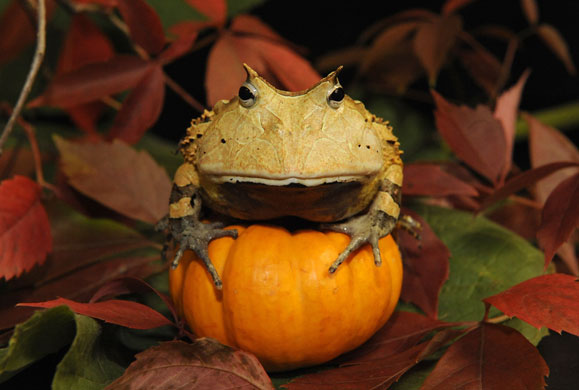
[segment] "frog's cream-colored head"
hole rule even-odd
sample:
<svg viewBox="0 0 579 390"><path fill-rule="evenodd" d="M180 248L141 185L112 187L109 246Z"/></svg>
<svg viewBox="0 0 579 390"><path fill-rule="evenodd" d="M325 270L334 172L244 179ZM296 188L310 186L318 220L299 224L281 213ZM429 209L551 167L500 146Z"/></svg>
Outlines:
<svg viewBox="0 0 579 390"><path fill-rule="evenodd" d="M184 143L184 147L194 147L195 163L201 176L214 182L245 182L279 186L291 184L310 186L335 182L362 181L379 176L386 159L397 158L388 151L397 140L387 125L366 110L361 102L355 101L345 94L337 78L340 68L307 90L298 92L281 91L262 78L249 66L244 65L248 76L235 98L219 101L211 112L206 112L200 120L194 122L188 133L191 138Z"/></svg>

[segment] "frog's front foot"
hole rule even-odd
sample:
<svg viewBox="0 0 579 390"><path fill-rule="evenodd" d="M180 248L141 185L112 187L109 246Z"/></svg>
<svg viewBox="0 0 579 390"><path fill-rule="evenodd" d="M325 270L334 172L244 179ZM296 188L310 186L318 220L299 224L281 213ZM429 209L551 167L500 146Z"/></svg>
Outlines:
<svg viewBox="0 0 579 390"><path fill-rule="evenodd" d="M379 247L379 240L383 237L391 232L396 223L395 219L380 211L377 213L370 213L350 218L347 222L336 224L322 225L322 229L327 229L348 234L351 238L350 243L332 264L329 269L329 273L334 273L341 264L356 250L365 244L371 245L376 266L380 266L382 262Z"/></svg>
<svg viewBox="0 0 579 390"><path fill-rule="evenodd" d="M210 259L208 252L208 244L214 239L227 236L237 238L237 230L232 229L228 230L223 229L221 223L204 223L199 221L189 220L181 220L178 226L171 226L172 235L179 247L174 257L171 265L174 270L177 266L185 250L193 250L205 265L212 278L213 282L217 289L221 289L222 282L215 268Z"/></svg>

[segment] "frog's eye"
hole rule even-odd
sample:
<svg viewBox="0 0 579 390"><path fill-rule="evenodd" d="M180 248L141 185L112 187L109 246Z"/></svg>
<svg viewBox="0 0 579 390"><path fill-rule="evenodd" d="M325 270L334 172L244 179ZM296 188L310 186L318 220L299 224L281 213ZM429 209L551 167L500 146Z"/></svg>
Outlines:
<svg viewBox="0 0 579 390"><path fill-rule="evenodd" d="M327 99L329 106L335 109L339 107L341 104L345 96L345 93L341 85L337 84L334 88L329 91Z"/></svg>
<svg viewBox="0 0 579 390"><path fill-rule="evenodd" d="M241 105L247 108L251 107L256 103L258 95L258 91L256 87L249 82L245 82L239 89L238 95L240 100Z"/></svg>

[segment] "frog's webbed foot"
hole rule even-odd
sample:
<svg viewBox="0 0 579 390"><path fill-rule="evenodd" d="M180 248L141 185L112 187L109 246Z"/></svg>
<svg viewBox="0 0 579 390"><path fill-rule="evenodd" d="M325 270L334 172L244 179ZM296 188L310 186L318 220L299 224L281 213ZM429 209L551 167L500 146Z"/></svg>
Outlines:
<svg viewBox="0 0 579 390"><path fill-rule="evenodd" d="M356 250L366 243L371 245L376 266L380 266L382 262L379 247L379 239L390 233L396 225L396 220L392 217L381 211L376 211L378 212L359 215L351 218L345 222L337 224L322 225L322 229L326 229L344 233L349 235L351 239L349 244L333 263L329 269L330 273L334 273L339 266Z"/></svg>
<svg viewBox="0 0 579 390"><path fill-rule="evenodd" d="M237 238L237 229L225 230L222 223L204 223L190 218L185 220L181 220L182 224L179 229L171 229L175 240L179 247L173 259L171 267L174 269L178 266L180 260L185 250L193 250L200 259L202 260L211 276L214 284L220 290L222 286L222 282L215 268L210 259L208 252L208 244L214 239L227 236Z"/></svg>

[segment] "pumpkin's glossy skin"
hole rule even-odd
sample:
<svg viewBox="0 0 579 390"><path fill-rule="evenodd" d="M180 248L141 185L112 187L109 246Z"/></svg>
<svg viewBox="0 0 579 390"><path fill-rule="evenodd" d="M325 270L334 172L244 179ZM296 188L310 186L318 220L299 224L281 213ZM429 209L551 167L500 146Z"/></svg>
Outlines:
<svg viewBox="0 0 579 390"><path fill-rule="evenodd" d="M214 240L209 244L209 254L223 281L223 290L217 290L204 266L190 250L186 252L177 269L170 272L170 290L176 306L191 328L199 336L212 337L225 344L243 349L256 355L268 371L281 371L323 363L362 344L380 328L392 314L400 294L402 279L402 264L398 247L390 235L379 240L383 265L376 267L370 246L364 246L343 263L333 275L328 272L329 267L349 242L349 237L344 234L332 232L302 231L292 234L280 227L252 225L247 228L235 226L239 233L237 241L227 237Z"/></svg>

